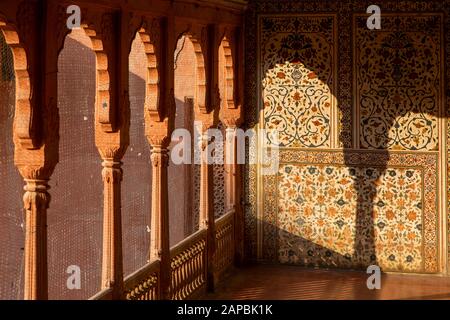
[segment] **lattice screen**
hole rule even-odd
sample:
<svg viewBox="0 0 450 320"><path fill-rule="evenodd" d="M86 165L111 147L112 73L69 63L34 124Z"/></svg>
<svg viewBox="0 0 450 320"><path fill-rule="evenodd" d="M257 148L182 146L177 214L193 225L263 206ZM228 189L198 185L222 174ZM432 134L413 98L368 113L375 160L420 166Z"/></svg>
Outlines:
<svg viewBox="0 0 450 320"><path fill-rule="evenodd" d="M225 129L222 123L219 123L218 128L222 135L222 140L215 140L215 155L216 162L213 166L213 189L214 195L213 199L214 211L215 218L218 218L225 214L225 167L224 163L225 159L225 150L224 146L226 135Z"/></svg>

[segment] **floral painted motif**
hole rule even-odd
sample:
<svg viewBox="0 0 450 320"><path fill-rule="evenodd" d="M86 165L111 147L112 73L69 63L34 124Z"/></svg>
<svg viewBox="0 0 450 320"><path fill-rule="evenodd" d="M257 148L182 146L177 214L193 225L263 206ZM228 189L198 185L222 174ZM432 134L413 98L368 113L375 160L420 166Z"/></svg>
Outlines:
<svg viewBox="0 0 450 320"><path fill-rule="evenodd" d="M381 4L383 13L382 30L369 32L365 24L368 15L363 13L371 3L367 1L326 1L320 0L290 1L257 0L249 2L246 21L246 94L246 122L251 126L259 123L262 129L267 125L260 120L260 112L266 113L265 100L258 102L264 89L257 91L258 85L265 81L268 64L262 58L276 33L295 29L294 21L302 21L303 30L291 34L299 34L311 40L319 33L338 53L333 63L338 73L331 78L329 86L334 96L338 98L337 119L330 115L330 131L336 132L338 139L336 146L346 148L345 153L337 150L281 150L282 162L285 166L292 165L302 168L307 165L328 166L344 169L378 169L377 174L385 178L391 170L411 170L420 175L423 208L422 212L421 265L418 271L407 254L401 259L408 261L397 269L400 255L383 253L383 238L377 238L376 259L388 264L383 268L391 271L442 272L439 255L439 236L441 228L439 221L439 188L437 182L438 166L436 149L438 145L437 119L439 110L449 110L443 104L449 105L450 97L444 98L441 56L437 57L436 53L443 53L447 64L450 60L450 32L444 32L445 42L442 37L442 25L445 18L444 31L450 28L450 18L448 1L436 0L423 1L383 0ZM260 176L256 166L247 165L245 173L246 207L246 250L251 259L261 259L274 262L280 260L280 232L283 228L278 223L280 176ZM389 62L382 60L363 76L372 80L377 91L372 100L379 94L378 88L387 78L392 84L414 87L418 82L438 76L424 86L431 94L431 99L421 103L406 88L390 88L386 97L392 100L389 108L384 104L373 114L365 114L361 104L362 78L359 73L367 61L360 60L366 46L373 50L383 50ZM370 256L363 259L349 259L334 251L309 241L296 253L305 255L311 265L346 267L361 267L361 263L371 261ZM315 28L316 18L334 14L337 28L334 39L328 28ZM275 59L290 52L287 45L283 50L274 47L272 59L283 68L294 68L287 61ZM425 47L414 33L423 35L432 55L424 58ZM366 150L357 151L351 148L373 149L388 148L389 152ZM390 129L387 135L376 136L383 126ZM294 139L287 147L306 146ZM355 253L359 246L354 241L347 246ZM447 92L450 87L450 68L447 68ZM374 233L379 226L362 228ZM379 117L388 115L385 123L378 123ZM421 64L431 62L429 71ZM406 155L395 151L399 149L409 151ZM381 190L377 187L376 197L381 197ZM415 98L408 103L403 102L411 96ZM299 264L306 264L305 260L299 259ZM318 63L322 59L316 59L310 63ZM357 207L353 221L357 221ZM299 49L303 40L298 38ZM400 111L393 107L397 102ZM405 63L417 63L413 67ZM257 153L251 147L248 152ZM443 17L435 12L444 12ZM396 50L401 58L396 59ZM359 16L365 18L358 23ZM393 117L392 112L401 114ZM274 44L281 42L275 38ZM258 207L263 200L263 208Z"/></svg>
<svg viewBox="0 0 450 320"><path fill-rule="evenodd" d="M385 152L370 153L359 151L349 151L345 153L338 151L317 151L281 150L281 164L277 178L273 176L265 177L266 195L264 202L264 234L265 259L288 263L315 266L361 268L371 264L378 264L386 271L419 272L438 272L437 229L438 222L437 195L437 154L417 154L393 153L388 156ZM388 162L388 169L379 165Z"/></svg>
<svg viewBox="0 0 450 320"><path fill-rule="evenodd" d="M264 121L266 130L278 130L280 146L303 147L331 147L330 134L332 111L335 105L332 89L335 82L334 66L335 49L333 41L334 23L334 17L328 16L290 18L266 17L262 19L263 36L261 58L263 62L263 68L264 78L263 83Z"/></svg>
<svg viewBox="0 0 450 320"><path fill-rule="evenodd" d="M423 263L422 236L422 215L423 201L421 189L422 171L417 169L388 169L384 174L378 167L350 167L330 165L302 165L291 164L281 166L280 170L278 211L279 239L279 260L283 263L292 263L317 264L317 258L326 263L369 265L374 259L383 269L421 272ZM309 242L321 248L323 252L308 252ZM357 220L357 210L369 216L362 222ZM374 233L374 244L371 236L360 237ZM354 250L359 244L364 250Z"/></svg>
<svg viewBox="0 0 450 320"><path fill-rule="evenodd" d="M413 150L438 150L438 130L437 125L441 100L442 84L441 73L441 31L442 21L438 15L420 16L409 15L405 16L393 16L385 15L383 19L383 28L375 33L366 27L367 17L363 16L356 17L355 33L357 96L357 104L359 108L360 140L361 147L366 148Z"/></svg>

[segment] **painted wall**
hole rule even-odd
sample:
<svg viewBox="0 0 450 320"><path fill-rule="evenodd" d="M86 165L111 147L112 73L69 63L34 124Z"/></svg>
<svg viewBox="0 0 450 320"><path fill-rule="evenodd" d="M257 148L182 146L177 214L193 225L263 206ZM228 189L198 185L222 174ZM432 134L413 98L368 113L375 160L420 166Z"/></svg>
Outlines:
<svg viewBox="0 0 450 320"><path fill-rule="evenodd" d="M249 15L258 36L256 50L257 63L248 67L254 76L256 89L261 95L255 102L255 112L246 118L251 125L278 132L280 144L280 165L277 174L263 176L257 166L247 167L249 204L246 215L248 252L255 259L298 265L349 268L363 268L372 264L380 265L384 271L436 273L445 271L446 211L445 173L446 169L446 123L444 111L445 19L441 13L415 15L413 8L403 7L403 13L382 13L382 30L369 30L366 25L368 15L359 11L363 6L352 8L336 5L323 10L325 0L314 9L306 3L275 10L267 0L252 8L262 14ZM247 89L254 83L248 80ZM278 11L283 14L265 14Z"/></svg>

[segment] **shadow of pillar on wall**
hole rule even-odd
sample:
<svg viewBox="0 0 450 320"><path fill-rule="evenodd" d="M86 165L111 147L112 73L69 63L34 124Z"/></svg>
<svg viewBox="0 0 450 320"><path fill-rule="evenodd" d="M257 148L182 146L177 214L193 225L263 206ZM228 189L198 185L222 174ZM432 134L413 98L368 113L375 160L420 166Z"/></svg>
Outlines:
<svg viewBox="0 0 450 320"><path fill-rule="evenodd" d="M325 143L325 139L319 138L308 139L304 137L308 134L313 135L320 131L330 135L330 114L326 114L321 110L325 104L331 104L330 100L338 96L328 84L330 80L329 75L322 72L317 63L308 63L308 59L303 57L311 47L303 43L303 49L293 50L290 61L267 68L267 72L274 72L270 69L276 70L276 77L282 79L292 77L295 85L291 86L282 84L277 86L277 90L266 91L266 93L283 95L283 100L267 96L267 101L279 110L294 108L316 108L318 112L309 115L311 119L301 118L309 111L302 111L286 110L285 119L271 111L267 112L266 102L264 115L265 121L269 120L276 125L277 129L282 128L281 136L286 135L287 139L281 142L281 147L294 147L308 148L312 151L322 148L330 148ZM375 170L370 167L354 167L355 162L350 158L355 156L355 152L347 152L352 149L344 149L344 161L349 171L356 199L353 211L354 219L354 247L351 255L341 256L341 262L350 260L353 267L364 268L372 264L377 264L377 259L375 247L374 212L374 200L377 194L377 178L381 177L386 171L389 154L386 149L380 157L381 161ZM301 243L303 248L308 248L307 252L303 252L299 248L300 254L311 255L311 252L326 252L330 257L338 253L328 250L308 240L278 228L275 234L279 237L282 232L285 238L294 237L293 243ZM300 135L299 130L292 128L293 133L286 133L289 129L289 121L298 126L308 127ZM302 47L302 43L291 43L294 48ZM291 197L306 197L298 192ZM374 179L367 179L367 173L374 175ZM296 41L305 41L299 37ZM318 124L311 128L313 122ZM386 142L380 144L385 147ZM297 142L303 138L302 143ZM269 231L263 227L264 232ZM270 118L275 116L275 121ZM349 202L354 200L345 199ZM321 260L317 255L316 259ZM292 71L292 75L287 74ZM293 105L288 105L289 101ZM316 205L313 210L317 209Z"/></svg>
<svg viewBox="0 0 450 320"><path fill-rule="evenodd" d="M358 144L351 149L343 149L345 165L348 169L356 199L353 209L354 221L354 245L350 259L353 268L364 269L371 265L378 265L380 261L377 255L377 240L379 234L389 221L381 221L376 218L384 204L380 199L379 188L381 180L387 175L396 175L395 170L389 170L390 150L417 151L437 151L437 119L442 116L439 109L441 69L440 50L433 51L424 47L420 41L432 40L432 33L416 30L414 35L408 28L402 32L402 25L411 22L393 17L389 24L397 25L365 46L364 59L355 63L360 68L352 71L358 76L355 86L361 82L365 87L359 88L360 100L355 104L359 110L351 129L359 135L352 140ZM266 48L268 61L264 61L262 90L265 91L263 113L264 127L270 130L270 125L287 138L279 147L309 148L313 150L330 149L321 139L300 141L304 137L297 132L303 130L312 137L319 132L329 132L331 120L323 111L334 97L337 101L338 108L342 108L332 72L333 64L320 50L327 45L318 46L312 35L304 36L299 26L299 31L280 39L280 47L273 46ZM375 161L366 164L355 160L359 153L364 154L374 154ZM438 20L428 17L429 21L420 21L432 29L439 28ZM351 118L341 117L341 127L347 127ZM391 254L387 258L398 265L400 257ZM271 22L267 20L261 28L272 29ZM302 238L301 242L317 248L315 244ZM302 122L301 117L309 111L311 116ZM342 136L340 131L339 137L343 145L348 145ZM422 225L417 225L413 231L421 232ZM341 109L342 115L350 111ZM287 231L277 229L276 234ZM293 133L285 134L290 127ZM415 259L409 255L406 260ZM390 225L394 230L397 225ZM299 235L289 234L295 238ZM314 108L319 111L310 112ZM432 85L424 86L425 82Z"/></svg>
<svg viewBox="0 0 450 320"><path fill-rule="evenodd" d="M282 234L284 238L289 238L293 245L295 243L306 250L300 249L303 259L295 263L285 263L285 265L296 265L300 264L305 267L314 269L319 268L332 269L336 269L340 268L340 262L348 261L349 256L340 253L315 243L305 238L289 232L274 225L263 221L263 228L269 232L277 235ZM337 279L336 283L330 282L325 285L321 285L322 292L321 297L327 296L327 299L342 299L343 296L346 299L361 299L361 288L365 287L367 280L371 274L367 274L367 278L357 279L362 282L343 283ZM379 294L379 290L373 290L370 294L371 299L376 299ZM300 285L296 279L292 279L292 283L299 287ZM381 276L381 286L383 287L384 278L382 273ZM305 280L305 287L307 282L309 281ZM286 254L294 254L289 252ZM356 267L352 269L358 270Z"/></svg>

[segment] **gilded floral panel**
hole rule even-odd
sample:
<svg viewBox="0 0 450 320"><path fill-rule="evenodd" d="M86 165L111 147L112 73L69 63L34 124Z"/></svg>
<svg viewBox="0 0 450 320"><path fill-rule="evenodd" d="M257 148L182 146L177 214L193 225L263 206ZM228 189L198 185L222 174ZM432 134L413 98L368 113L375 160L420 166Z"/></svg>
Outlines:
<svg viewBox="0 0 450 320"><path fill-rule="evenodd" d="M266 195L264 206L264 219L265 223L263 239L266 259L284 263L311 266L362 268L372 264L379 265L385 271L418 272L438 272L438 239L437 232L438 220L437 197L437 154L414 154L376 152L340 151L314 151L282 150L281 155L281 164L277 176L265 177Z"/></svg>
<svg viewBox="0 0 450 320"><path fill-rule="evenodd" d="M355 66L357 109L359 116L360 134L360 147L368 149L429 150L437 150L439 141L438 121L442 94L442 72L441 68L442 36L442 18L438 15L383 15L382 26L381 30L371 30L366 27L367 16L355 16Z"/></svg>
<svg viewBox="0 0 450 320"><path fill-rule="evenodd" d="M278 139L281 146L318 148L316 147L331 147L332 114L335 106L334 89L336 75L333 67L336 63L334 38L335 26L335 17L331 15L316 15L314 16L279 17L274 16L262 18L260 22L261 26L261 58L264 118L264 126L267 131L276 130L279 135ZM269 134L267 140L272 141Z"/></svg>

